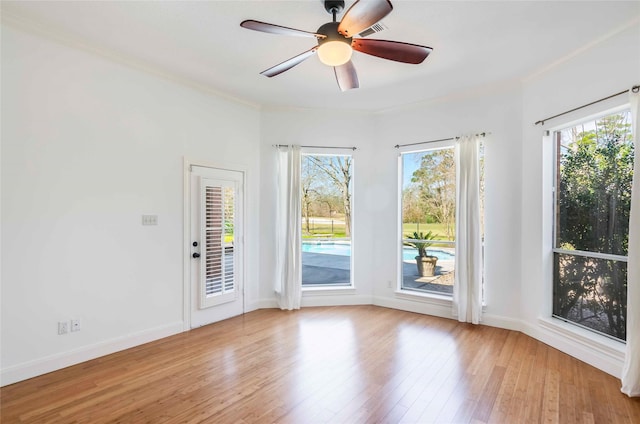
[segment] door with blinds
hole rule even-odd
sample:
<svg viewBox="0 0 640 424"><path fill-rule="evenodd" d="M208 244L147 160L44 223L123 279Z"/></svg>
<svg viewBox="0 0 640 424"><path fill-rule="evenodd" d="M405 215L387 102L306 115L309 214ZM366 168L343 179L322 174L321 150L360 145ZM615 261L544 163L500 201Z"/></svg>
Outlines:
<svg viewBox="0 0 640 424"><path fill-rule="evenodd" d="M243 172L195 166L191 167L191 231L192 235L191 284L191 328L198 327L244 313L243 312Z"/></svg>

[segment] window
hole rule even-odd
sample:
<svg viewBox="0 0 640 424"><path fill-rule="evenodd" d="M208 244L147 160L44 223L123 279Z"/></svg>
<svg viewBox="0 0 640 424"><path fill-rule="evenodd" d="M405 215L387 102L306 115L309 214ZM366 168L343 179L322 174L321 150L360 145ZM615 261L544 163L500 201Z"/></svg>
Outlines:
<svg viewBox="0 0 640 424"><path fill-rule="evenodd" d="M555 131L553 135L555 156L554 197L553 294L553 316L620 340L626 340L626 303L629 218L633 169L634 151L631 133L631 116L628 110Z"/></svg>
<svg viewBox="0 0 640 424"><path fill-rule="evenodd" d="M401 290L449 295L453 293L455 262L456 173L454 145L401 154L401 229L402 233L400 286ZM483 214L484 183L483 148L481 143L480 150L480 167L481 171L480 184L481 214Z"/></svg>
<svg viewBox="0 0 640 424"><path fill-rule="evenodd" d="M349 155L327 155L303 154L301 166L302 254L302 286L330 288L352 286L352 211L353 157Z"/></svg>

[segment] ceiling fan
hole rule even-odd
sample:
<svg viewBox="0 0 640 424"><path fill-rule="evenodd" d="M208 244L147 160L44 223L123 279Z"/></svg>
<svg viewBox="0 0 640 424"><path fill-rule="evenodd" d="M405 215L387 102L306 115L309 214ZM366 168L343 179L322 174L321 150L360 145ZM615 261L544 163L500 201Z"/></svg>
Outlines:
<svg viewBox="0 0 640 424"><path fill-rule="evenodd" d="M377 23L391 12L393 7L389 0L357 0L346 12L340 22L336 22L336 17L344 8L344 0L324 0L325 10L333 16L333 21L320 26L316 32L310 32L253 20L246 20L241 23L241 27L257 31L275 34L308 37L317 39L317 45L310 49L262 72L266 77L273 77L290 69L317 53L321 62L333 68L339 88L343 91L360 87L356 71L351 59L353 50L386 59L405 63L418 64L423 62L433 49L425 46L393 41L359 38L352 38Z"/></svg>

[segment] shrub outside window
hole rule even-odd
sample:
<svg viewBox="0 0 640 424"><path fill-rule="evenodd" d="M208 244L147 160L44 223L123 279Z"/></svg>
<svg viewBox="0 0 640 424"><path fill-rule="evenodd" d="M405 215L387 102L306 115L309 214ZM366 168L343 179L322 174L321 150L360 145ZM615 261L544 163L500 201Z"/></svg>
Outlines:
<svg viewBox="0 0 640 424"><path fill-rule="evenodd" d="M633 172L634 148L632 139L630 111L626 110L559 130L554 132L555 167L554 190L553 299L553 316L620 340L626 340L627 274L629 218Z"/></svg>

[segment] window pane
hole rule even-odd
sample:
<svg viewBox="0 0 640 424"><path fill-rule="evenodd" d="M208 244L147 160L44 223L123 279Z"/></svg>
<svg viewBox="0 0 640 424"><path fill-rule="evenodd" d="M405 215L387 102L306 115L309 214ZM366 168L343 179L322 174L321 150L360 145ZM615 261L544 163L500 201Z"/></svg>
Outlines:
<svg viewBox="0 0 640 424"><path fill-rule="evenodd" d="M339 155L303 155L301 164L302 208L302 286L351 286L351 251L352 197L353 161L351 156Z"/></svg>
<svg viewBox="0 0 640 424"><path fill-rule="evenodd" d="M402 154L402 236L403 240L401 288L407 290L452 294L453 289L455 262L455 172L454 149L449 148Z"/></svg>
<svg viewBox="0 0 640 424"><path fill-rule="evenodd" d="M626 322L627 262L594 258L568 254L554 253L554 276L553 315L622 340L626 340Z"/></svg>
<svg viewBox="0 0 640 424"><path fill-rule="evenodd" d="M224 192L224 270L225 268L224 279L225 283L224 287L224 291L227 292L234 290L235 282L234 255L234 238L235 216L235 187L225 187Z"/></svg>
<svg viewBox="0 0 640 424"><path fill-rule="evenodd" d="M634 154L631 133L630 111L625 111L556 132L556 138L558 159L556 213L556 248L604 253L626 256L628 249L628 231Z"/></svg>
<svg viewBox="0 0 640 424"><path fill-rule="evenodd" d="M554 271L554 286L553 315L625 341L627 267L629 219L634 152L631 134L631 120L629 110L606 116L555 132L556 152L555 250ZM581 251L581 254L563 254L567 250Z"/></svg>

